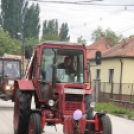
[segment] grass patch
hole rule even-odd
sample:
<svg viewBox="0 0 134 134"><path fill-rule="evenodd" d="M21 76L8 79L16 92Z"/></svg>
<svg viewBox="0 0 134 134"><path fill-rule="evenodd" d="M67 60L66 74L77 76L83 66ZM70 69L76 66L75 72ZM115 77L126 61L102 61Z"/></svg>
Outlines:
<svg viewBox="0 0 134 134"><path fill-rule="evenodd" d="M128 118L134 118L134 111L128 110L130 109L121 108L117 106L113 105L115 104L109 103L97 103L95 109L94 110L98 112L103 110L104 111L108 112L106 113L115 114L124 114L128 115Z"/></svg>

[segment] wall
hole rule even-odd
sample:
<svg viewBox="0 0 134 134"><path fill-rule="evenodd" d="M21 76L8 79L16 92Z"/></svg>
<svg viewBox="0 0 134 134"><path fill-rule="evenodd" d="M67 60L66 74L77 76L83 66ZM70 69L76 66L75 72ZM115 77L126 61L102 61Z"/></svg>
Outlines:
<svg viewBox="0 0 134 134"><path fill-rule="evenodd" d="M134 59L132 58L123 58L122 62L123 60L123 70L122 83L134 83Z"/></svg>
<svg viewBox="0 0 134 134"><path fill-rule="evenodd" d="M91 65L95 65L95 62L94 61L90 61L91 68L90 66L92 79L93 81L96 77L96 69L100 69L100 76L101 82L108 82L109 74L109 69L114 69L114 73L113 80L114 83L119 83L120 81L120 70L121 66L120 59L118 58L115 58L111 59L102 59L102 61L101 65L93 66Z"/></svg>

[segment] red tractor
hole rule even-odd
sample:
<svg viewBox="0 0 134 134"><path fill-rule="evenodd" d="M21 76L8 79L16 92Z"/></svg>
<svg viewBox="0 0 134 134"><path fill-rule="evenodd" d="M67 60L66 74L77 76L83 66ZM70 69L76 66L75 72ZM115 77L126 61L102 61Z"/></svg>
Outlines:
<svg viewBox="0 0 134 134"><path fill-rule="evenodd" d="M25 76L22 80L15 81L15 94L14 119L14 134L41 134L46 126L56 126L56 124L63 124L63 133L68 134L112 134L111 122L108 116L104 112L93 114L93 109L96 103L92 102L91 92L92 94L91 86L89 82L90 75L88 66L87 61L87 50L85 46L76 44L57 42L44 42L33 49L31 54L31 49L26 48L25 53L25 58L30 60L26 70ZM65 61L66 57L70 57L67 59L71 59L71 61L67 68L59 67ZM96 53L96 63L100 65L101 54L98 50ZM33 95L35 102L35 109L31 109L31 101ZM68 73L70 68L75 71L74 75Z"/></svg>
<svg viewBox="0 0 134 134"><path fill-rule="evenodd" d="M13 100L14 83L14 80L20 79L21 77L21 60L14 58L7 58L4 57L0 58L0 97L1 99L6 101L9 100Z"/></svg>

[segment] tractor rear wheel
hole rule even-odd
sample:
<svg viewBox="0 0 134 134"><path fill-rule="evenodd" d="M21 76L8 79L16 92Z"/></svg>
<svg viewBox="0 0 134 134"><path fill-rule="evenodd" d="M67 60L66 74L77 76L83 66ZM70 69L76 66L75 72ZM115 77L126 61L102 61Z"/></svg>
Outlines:
<svg viewBox="0 0 134 134"><path fill-rule="evenodd" d="M14 108L14 134L28 134L28 125L30 116L31 108L31 100L32 96L31 93L26 92L22 91L20 91L18 90L16 94Z"/></svg>
<svg viewBox="0 0 134 134"><path fill-rule="evenodd" d="M100 117L99 122L99 127L100 129L99 128L100 134L112 134L112 126L110 118L106 115L104 115Z"/></svg>
<svg viewBox="0 0 134 134"><path fill-rule="evenodd" d="M28 134L41 134L41 124L40 115L37 113L32 113L30 118L29 125L29 129Z"/></svg>

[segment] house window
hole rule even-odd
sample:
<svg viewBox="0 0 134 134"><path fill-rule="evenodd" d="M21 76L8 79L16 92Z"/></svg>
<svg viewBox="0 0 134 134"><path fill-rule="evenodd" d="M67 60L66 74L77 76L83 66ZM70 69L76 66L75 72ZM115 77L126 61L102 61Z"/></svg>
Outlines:
<svg viewBox="0 0 134 134"><path fill-rule="evenodd" d="M109 83L113 83L113 81L114 69L109 69Z"/></svg>
<svg viewBox="0 0 134 134"><path fill-rule="evenodd" d="M100 69L96 69L96 79L100 79Z"/></svg>

